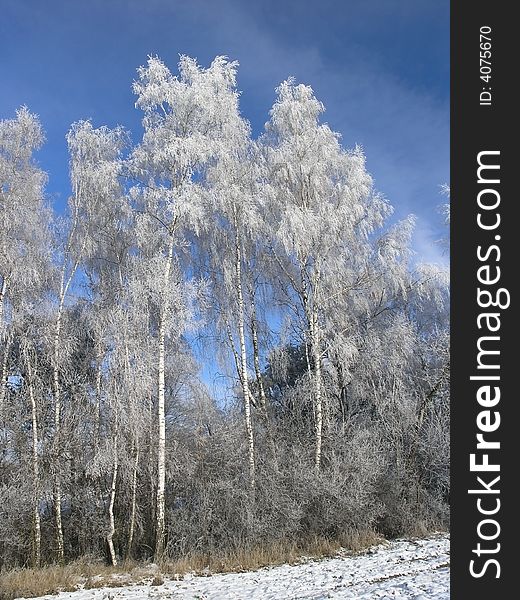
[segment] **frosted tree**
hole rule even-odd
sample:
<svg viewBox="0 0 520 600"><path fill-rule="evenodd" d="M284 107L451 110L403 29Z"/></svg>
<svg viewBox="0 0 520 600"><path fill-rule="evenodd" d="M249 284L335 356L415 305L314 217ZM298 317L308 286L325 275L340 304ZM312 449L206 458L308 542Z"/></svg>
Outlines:
<svg viewBox="0 0 520 600"><path fill-rule="evenodd" d="M11 377L7 379L16 382L9 395L16 406L20 401L25 401L26 413L29 417L27 423L8 423L14 440L18 434L17 429L29 438L30 453L27 460L31 490L28 504L31 508L31 536L32 562L33 566L40 566L42 554L41 512L42 492L42 441L46 433L41 417L45 412L46 382L45 379L47 358L43 341L47 322L48 310L45 299L53 271L48 249L50 240L46 211L39 215L41 229L24 249L26 258L33 257L39 268L38 276L26 287L20 287L20 281L16 281L10 286L9 307L9 325L11 344L4 349L10 360L6 361ZM26 465L22 463L21 468L25 470ZM41 260L46 256L47 261Z"/></svg>
<svg viewBox="0 0 520 600"><path fill-rule="evenodd" d="M56 526L57 558L61 563L64 559L64 544L61 505L62 501L61 478L61 455L63 444L61 432L62 408L61 371L70 347L70 332L64 335L63 328L63 320L67 299L82 264L92 252L92 235L95 228L94 224L104 198L98 187L107 184L97 170L103 157L104 148L92 133L92 125L87 122L78 122L72 126L67 136L70 158L70 173L72 192L68 204L68 214L63 226L62 242L59 251L59 281L56 293L56 307L54 324L52 334L52 362L53 366L52 387L54 406L54 432L53 455L54 485L53 498Z"/></svg>
<svg viewBox="0 0 520 600"><path fill-rule="evenodd" d="M248 452L249 484L252 490L255 486L255 450L252 411L253 401L248 366L248 323L252 322L254 335L256 323L253 319L253 282L255 275L252 269L255 237L258 233L258 220L255 192L257 187L253 145L251 141L249 124L240 116L238 106L238 94L235 88L236 63L225 64L222 60L223 73L218 88L218 99L221 111L218 117L219 139L218 156L208 170L207 179L209 190L206 207L207 215L202 224L203 238L201 244L207 246L213 301L223 338L229 345L241 390ZM258 350L258 337L253 335L255 345L255 357Z"/></svg>
<svg viewBox="0 0 520 600"><path fill-rule="evenodd" d="M122 434L123 413L128 410L134 417L129 350L128 312L124 311L125 279L129 255L132 245L130 210L120 180L121 163L120 156L126 140L126 134L120 127L113 130L103 127L95 130L89 122L81 122L73 126L77 143L77 157L78 185L88 189L96 199L96 209L91 218L84 264L84 268L89 284L91 306L88 313L95 351L96 373L95 394L95 452L99 451L101 443L101 424L104 419L108 435L104 445L105 452L110 455L110 479L107 515L108 525L106 539L111 563L116 566L117 560L113 539L115 532L114 509L120 464L119 456ZM94 460L102 466L105 462L96 456ZM106 415L104 415L103 398L107 400Z"/></svg>
<svg viewBox="0 0 520 600"><path fill-rule="evenodd" d="M167 335L172 339L178 338L188 327L190 320L186 306L178 255L184 244L184 231L188 228L197 228L204 194L203 177L205 168L214 158L220 147L221 115L225 109L220 102L220 91L227 87L234 71L224 59L216 58L208 69L203 69L191 58L182 55L179 64L179 76L174 76L158 58L150 58L146 67L139 68L139 79L134 85L137 101L136 105L144 111L142 143L134 150L129 162L129 170L136 183L132 191L138 216L138 243L147 275L145 279L155 312L157 349L157 401L158 443L156 505L156 538L155 555L160 558L164 550L165 512L165 348Z"/></svg>
<svg viewBox="0 0 520 600"><path fill-rule="evenodd" d="M73 127L76 131L77 139L81 138L81 148L78 152L78 176L81 180L80 185L89 189L91 194L96 198L96 208L91 215L82 266L88 282L89 297L91 305L90 317L96 357L96 428L95 445L98 441L102 409L99 389L107 347L100 342L105 328L101 318L116 304L118 296L124 286L124 275L129 254L133 241L131 231L131 215L121 182L121 153L127 142L127 135L121 128L109 129L105 127L95 128L87 121L76 123Z"/></svg>
<svg viewBox="0 0 520 600"><path fill-rule="evenodd" d="M32 304L28 306L22 306L23 322L23 334L20 338L19 346L21 353L21 363L25 374L23 382L23 386L29 407L31 419L31 458L32 494L31 502L33 527L32 536L32 562L34 567L39 567L41 563L41 525L40 506L42 498L41 490L42 486L41 479L41 455L40 440L43 435L39 416L43 411L43 407L38 405L38 399L43 396L45 386L41 379L41 366L38 360L38 355L41 350L38 327L38 310Z"/></svg>
<svg viewBox="0 0 520 600"><path fill-rule="evenodd" d="M43 190L47 177L36 164L33 157L34 152L40 148L44 140L44 135L38 118L23 107L16 112L16 119L0 120L0 342L2 346L1 363L0 410L4 393L7 374L7 357L11 339L6 322L6 305L10 296L16 294L40 278L40 267L48 258L48 250L45 246L47 239L49 215L43 201Z"/></svg>
<svg viewBox="0 0 520 600"><path fill-rule="evenodd" d="M40 478L40 434L39 414L43 411L43 385L40 377L37 353L42 350L42 330L40 323L44 320L41 307L45 306L44 298L52 279L50 219L51 214L44 202L44 185L47 177L34 161L33 153L43 144L44 136L38 118L23 107L17 111L16 119L0 121L0 346L1 350L0 415L3 411L9 376L14 373L22 384L18 394L25 398L30 416L30 478L32 489L30 501L32 519L32 563L39 567L41 557Z"/></svg>
<svg viewBox="0 0 520 600"><path fill-rule="evenodd" d="M390 210L386 203L373 192L372 181L365 168L364 156L359 148L349 151L341 149L338 136L326 124L320 124L319 118L325 107L315 98L311 88L288 80L281 84L261 144L265 162L264 212L270 215L269 222L272 226L272 251L280 270L281 278L289 284L288 296L294 299L303 321L303 334L309 374L312 370L315 435L314 465L318 472L321 464L324 408L322 368L326 342L324 334L324 308L329 300L327 294L334 294L334 284L349 266L352 257L364 257L369 250L369 236L382 222ZM356 278L363 278L363 271L356 270Z"/></svg>
<svg viewBox="0 0 520 600"><path fill-rule="evenodd" d="M136 534L138 507L137 502L139 468L140 459L144 449L148 454L148 466L151 467L151 461L155 445L153 436L155 420L152 414L152 399L156 388L157 374L156 342L150 334L155 328L153 307L147 286L147 262L142 263L139 254L129 257L122 286L118 295L118 308L112 312L110 331L115 338L120 340L119 350L113 358L113 369L116 373L117 354L122 368L118 378L124 384L126 403L123 412L124 427L129 441L129 504L129 513L126 546L127 559L131 554ZM150 475L154 472L154 468L149 468ZM124 345L120 344L123 335Z"/></svg>

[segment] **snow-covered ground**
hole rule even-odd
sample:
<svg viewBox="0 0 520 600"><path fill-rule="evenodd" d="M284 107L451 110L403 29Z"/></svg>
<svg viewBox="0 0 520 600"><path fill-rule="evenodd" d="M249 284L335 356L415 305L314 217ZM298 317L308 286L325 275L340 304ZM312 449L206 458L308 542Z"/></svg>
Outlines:
<svg viewBox="0 0 520 600"><path fill-rule="evenodd" d="M165 580L164 584L157 586L143 584L121 588L86 590L43 597L50 600L136 600L140 599L175 600L319 600L328 598L366 600L385 599L444 600L449 598L449 536L438 535L428 539L418 540L399 540L376 547L363 554L355 556L342 555L332 558L309 561L295 565L286 565L243 573L218 574L205 577L197 576L185 576L181 581Z"/></svg>

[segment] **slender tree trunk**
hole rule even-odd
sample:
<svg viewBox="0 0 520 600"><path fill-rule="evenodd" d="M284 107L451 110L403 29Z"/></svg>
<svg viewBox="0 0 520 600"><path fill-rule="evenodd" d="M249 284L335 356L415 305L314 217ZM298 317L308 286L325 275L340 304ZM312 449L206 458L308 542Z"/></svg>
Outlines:
<svg viewBox="0 0 520 600"><path fill-rule="evenodd" d="M106 537L110 556L111 563L114 567L117 565L117 559L113 542L113 537L115 533L114 505L115 503L117 479L119 466L118 463L117 440L117 435L114 441L113 460L112 479L111 484L109 505L108 509L109 523L109 531Z"/></svg>
<svg viewBox="0 0 520 600"><path fill-rule="evenodd" d="M258 335L256 313L255 305L253 299L251 301L251 331L253 350L253 359L255 372L259 393L260 406L265 416L267 417L267 404L265 390L260 366L259 351Z"/></svg>
<svg viewBox="0 0 520 600"><path fill-rule="evenodd" d="M230 348L233 354L236 369L240 384L242 387L242 372L240 360L237 350L236 350L232 332L231 327L226 317L225 320L227 335Z"/></svg>
<svg viewBox="0 0 520 600"><path fill-rule="evenodd" d="M137 435L133 443L133 458L134 458L132 471L131 492L131 499L130 520L128 537L126 558L129 559L131 556L132 546L135 533L136 508L137 494L137 476L139 460L139 447Z"/></svg>
<svg viewBox="0 0 520 600"><path fill-rule="evenodd" d="M2 285L0 289L0 342L3 346L1 378L0 385L0 411L3 410L4 401L7 388L8 366L8 358L10 347L10 338L4 331L3 313L4 309L4 304L7 287L7 279L2 276Z"/></svg>
<svg viewBox="0 0 520 600"><path fill-rule="evenodd" d="M315 468L318 472L321 467L322 445L323 416L322 393L321 355L321 353L316 310L313 309L311 319L311 347L314 364L315 375L314 380L315 386L315 433L316 437L315 454Z"/></svg>
<svg viewBox="0 0 520 600"><path fill-rule="evenodd" d="M302 264L301 269L302 297L303 305L308 324L309 339L311 356L314 362L314 401L315 423L315 452L314 461L315 469L318 473L321 467L322 449L323 417L322 384L321 361L321 343L319 331L318 311L317 307L318 295L319 270L316 271L313 284L311 288L312 292L311 301L309 297L309 287L305 268ZM309 369L309 357L307 352L307 360Z"/></svg>
<svg viewBox="0 0 520 600"><path fill-rule="evenodd" d="M242 285L241 265L242 261L241 241L238 231L237 220L235 214L235 264L236 286L238 309L238 328L240 349L241 371L241 378L243 394L245 421L248 446L249 478L250 489L254 491L255 483L255 465L254 442L251 414L251 394L248 383L247 366L247 359L244 326L245 312Z"/></svg>
<svg viewBox="0 0 520 600"><path fill-rule="evenodd" d="M132 449L133 463L131 485L131 496L130 519L126 555L127 560L131 557L132 546L135 533L135 529L137 494L137 478L139 459L139 436L135 431L132 435ZM131 381L131 370L130 357L128 344L127 330L125 326L124 339L125 363L125 378L128 386ZM124 281L120 261L119 266L119 279L122 291L124 287ZM130 408L132 420L136 418L134 413L133 402Z"/></svg>
<svg viewBox="0 0 520 600"><path fill-rule="evenodd" d="M102 370L102 359L101 352L98 352L97 357L96 387L96 403L95 426L95 431L94 450L97 455L101 440L102 407L101 396Z"/></svg>
<svg viewBox="0 0 520 600"><path fill-rule="evenodd" d="M158 444L157 467L156 516L156 541L155 554L156 560L162 556L164 549L165 515L165 363L165 329L163 316L159 326L159 351L158 374L158 411L157 415L158 423Z"/></svg>
<svg viewBox="0 0 520 600"><path fill-rule="evenodd" d="M58 310L56 318L53 343L53 374L52 383L54 399L54 420L53 461L54 478L53 491L53 500L55 512L56 536L57 547L56 551L58 562L62 563L64 560L64 541L61 508L61 500L62 499L60 473L61 467L60 463L61 451L61 395L59 375L60 369L59 360L60 338L65 298L71 283L79 264L78 260L76 261L65 283L65 266L62 267Z"/></svg>
<svg viewBox="0 0 520 600"><path fill-rule="evenodd" d="M147 466L149 493L149 497L152 498L156 489L156 476L155 472L156 454L155 448L157 436L155 430L156 422L155 422L154 399L151 393L148 391L148 425L149 425L147 433L148 440L147 449ZM153 498L152 514L154 526L149 528L152 529L152 534L155 535L155 498Z"/></svg>
<svg viewBox="0 0 520 600"><path fill-rule="evenodd" d="M74 215L65 251L65 258L61 270L58 312L56 318L53 343L53 368L52 387L54 399L54 424L55 428L53 444L53 463L52 468L54 472L53 493L53 501L55 513L56 535L56 553L58 562L64 563L64 541L61 508L61 500L62 496L60 475L61 467L60 463L61 453L61 394L59 376L60 367L59 362L59 351L63 309L66 295L80 263L80 259L86 246L87 237L84 236L78 255L73 264L68 277L66 273L73 241L79 222L79 199L81 195L81 188L79 184L73 187L75 202L73 210Z"/></svg>
<svg viewBox="0 0 520 600"><path fill-rule="evenodd" d="M3 350L2 361L1 377L0 388L0 411L3 410L3 406L7 389L8 365L8 361L11 343L11 337L8 333L5 337L5 342Z"/></svg>
<svg viewBox="0 0 520 600"><path fill-rule="evenodd" d="M58 356L59 352L59 339L61 327L61 320L62 302L60 302L54 337L54 354L53 377L53 390L55 403L54 408L54 429L53 467L54 473L53 500L55 513L56 539L57 546L56 550L58 562L62 563L64 560L64 540L62 523L61 504L61 493L60 468L59 462L60 457L61 433L61 404L59 378Z"/></svg>
<svg viewBox="0 0 520 600"><path fill-rule="evenodd" d="M173 250L174 242L173 233L171 233L168 250L167 259L163 276L162 303L160 314L158 347L159 351L158 364L158 457L156 507L156 536L155 557L156 561L161 558L164 552L165 522L165 340L167 301L168 288L170 283L170 277L173 260Z"/></svg>
<svg viewBox="0 0 520 600"><path fill-rule="evenodd" d="M38 449L38 430L37 409L34 395L33 380L33 375L31 363L26 352L26 361L28 376L28 390L31 407L32 427L32 463L33 485L33 523L34 527L33 534L33 566L36 568L40 566L41 558L41 535L40 514L39 510L40 498L39 464Z"/></svg>
<svg viewBox="0 0 520 600"><path fill-rule="evenodd" d="M0 287L0 340L2 339L3 327L3 318L4 304L7 288L7 279L4 277L2 277L2 284Z"/></svg>
<svg viewBox="0 0 520 600"><path fill-rule="evenodd" d="M59 343L64 296L63 294L59 306L54 335L53 385L54 403L54 429L53 452L53 469L54 473L53 492L53 501L55 514L56 540L57 546L56 551L58 562L63 563L64 559L64 541L61 508L61 499L60 458L61 452L60 448L61 442L61 404L59 374Z"/></svg>

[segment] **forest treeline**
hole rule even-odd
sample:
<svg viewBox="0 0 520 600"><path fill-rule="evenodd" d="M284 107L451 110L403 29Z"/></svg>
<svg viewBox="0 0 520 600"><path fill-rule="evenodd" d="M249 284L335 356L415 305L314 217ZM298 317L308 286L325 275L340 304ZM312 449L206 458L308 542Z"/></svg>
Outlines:
<svg viewBox="0 0 520 600"><path fill-rule="evenodd" d="M67 136L71 189L66 215L57 215L45 195L46 176L34 158L45 139L39 119L24 107L0 126L0 568L69 561L81 556L105 557L112 565L126 558L143 559L252 548L258 545L375 530L390 536L447 525L449 490L449 293L446 267L418 264L411 252L413 217L388 225L392 206L375 190L361 148L347 150L321 117L324 109L310 87L287 80L280 85L263 133L255 139L248 122L240 115L235 63L219 56L205 70L189 57L181 57L176 76L156 57L139 69L134 88L137 109L143 112L141 140L133 143L124 128L94 127L90 121L74 122ZM210 385L210 376L218 373L218 385Z"/></svg>

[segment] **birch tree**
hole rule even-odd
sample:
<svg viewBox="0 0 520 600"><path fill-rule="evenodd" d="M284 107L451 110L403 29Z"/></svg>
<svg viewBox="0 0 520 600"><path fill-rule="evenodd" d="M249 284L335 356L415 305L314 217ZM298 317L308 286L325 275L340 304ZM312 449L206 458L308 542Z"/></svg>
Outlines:
<svg viewBox="0 0 520 600"><path fill-rule="evenodd" d="M92 215L84 267L89 283L91 306L88 314L94 339L96 370L95 449L99 450L102 443L100 437L101 421L104 420L108 435L105 445L110 456L110 480L107 507L107 527L106 540L112 565L118 564L113 540L116 530L114 510L120 466L119 452L123 437L124 410L131 411L133 397L130 378L129 335L126 314L119 305L124 304L126 271L133 241L130 229L130 210L120 181L121 163L120 156L126 140L126 134L120 127L113 130L104 127L94 129L88 121L76 124L76 136L81 138L81 148L78 152L80 186L87 188L96 199L96 209ZM102 397L107 399L106 415L103 414Z"/></svg>
<svg viewBox="0 0 520 600"><path fill-rule="evenodd" d="M143 139L130 158L129 171L137 184L132 191L138 216L138 244L152 274L157 275L153 282L153 301L156 312L157 370L157 412L158 434L155 545L155 556L160 557L164 550L165 517L165 359L167 334L174 339L183 333L190 321L186 311L178 262L178 254L184 245L183 232L189 227L196 229L201 215L201 201L204 193L203 176L206 167L218 151L221 129L219 125L223 108L220 104L219 91L227 87L234 71L224 58L216 58L208 69L203 69L191 58L182 55L179 64L179 76L174 76L158 58L150 58L146 67L139 68L139 79L134 85L137 101L136 105L144 111L143 125L144 129Z"/></svg>
<svg viewBox="0 0 520 600"><path fill-rule="evenodd" d="M207 179L211 192L208 197L207 217L204 221L204 232L208 249L214 300L219 299L218 308L220 324L230 348L241 389L248 453L249 485L252 491L255 487L255 449L252 410L254 401L250 385L248 362L249 347L247 326L250 321L254 326L252 304L254 300L251 283L255 275L249 271L253 259L254 237L257 232L258 218L254 195L256 184L256 166L254 162L254 148L250 138L250 126L240 115L238 105L238 94L235 88L235 72L237 64L232 62L229 66L227 86L219 88L219 99L222 109L219 126L221 130L220 139L221 147L216 161L209 167ZM253 336L256 351L258 338ZM236 331L237 344L234 337Z"/></svg>
<svg viewBox="0 0 520 600"><path fill-rule="evenodd" d="M22 342L22 358L25 368L24 387L28 398L31 418L31 469L33 493L31 498L33 527L32 536L32 563L34 567L39 567L41 563L41 518L40 514L41 494L40 442L41 430L39 415L43 409L38 404L38 398L41 398L44 387L39 377L40 368L37 357L38 340L30 339L33 337L28 335Z"/></svg>
<svg viewBox="0 0 520 600"><path fill-rule="evenodd" d="M20 370L25 373L24 388L31 417L31 477L33 490L31 499L32 513L32 562L39 567L41 556L40 493L39 421L38 416L41 410L42 390L35 348L40 347L42 331L39 327L37 306L41 303L52 275L50 246L52 241L49 228L50 212L44 202L44 188L46 176L36 163L32 154L43 145L44 135L38 118L23 107L17 111L16 119L0 121L0 256L0 341L2 364L0 391L0 413L3 409L9 370L9 357L12 343L16 340Z"/></svg>
<svg viewBox="0 0 520 600"><path fill-rule="evenodd" d="M40 269L48 259L48 250L45 246L48 229L49 212L44 203L43 191L47 176L37 165L33 156L43 143L44 135L38 118L24 106L16 112L16 118L0 120L0 343L2 348L1 361L0 411L3 401L8 364L7 362L10 337L6 320L6 308L10 296L21 296L23 290L27 290L29 285L39 278Z"/></svg>
<svg viewBox="0 0 520 600"><path fill-rule="evenodd" d="M30 288L21 289L18 285L11 285L10 308L10 324L14 340L11 367L18 384L14 389L13 399L19 397L25 401L28 418L26 430L28 439L29 455L29 469L31 488L30 500L31 514L31 561L33 566L39 567L41 563L42 548L41 506L43 495L42 467L43 439L46 433L42 416L45 415L46 367L47 358L43 341L45 331L47 307L44 298L47 292L52 268L49 260L46 264L40 263L41 271ZM49 241L45 228L41 230L42 237L33 239L34 247L26 249L34 256L38 256L38 241L45 243ZM45 227L45 220L42 220L42 227Z"/></svg>
<svg viewBox="0 0 520 600"><path fill-rule="evenodd" d="M52 389L54 408L54 431L53 454L54 483L53 498L56 532L56 553L59 563L64 561L64 542L61 506L62 502L61 469L62 436L61 432L62 408L61 369L67 354L68 341L62 329L64 313L67 299L83 261L88 257L92 249L92 225L103 198L96 186L98 182L103 180L97 177L96 171L103 147L99 144L92 144L92 125L88 122L78 122L72 126L67 136L70 158L70 173L72 192L68 204L68 216L63 225L65 229L59 255L59 281L56 296L57 303L52 334L52 362L53 366Z"/></svg>
<svg viewBox="0 0 520 600"><path fill-rule="evenodd" d="M311 87L295 84L293 80L287 80L280 85L261 144L265 162L265 213L269 212L274 226L271 239L273 256L280 269L281 278L288 282L291 292L302 312L308 369L312 372L315 433L314 465L317 472L321 466L324 419L322 366L325 349L323 310L326 302L325 289L328 281L333 282L353 253L366 253L368 237L377 226L381 226L390 209L385 202L374 193L371 179L365 168L364 155L358 147L349 152L340 147L339 138L326 124L320 124L319 119L325 107L315 98Z"/></svg>

